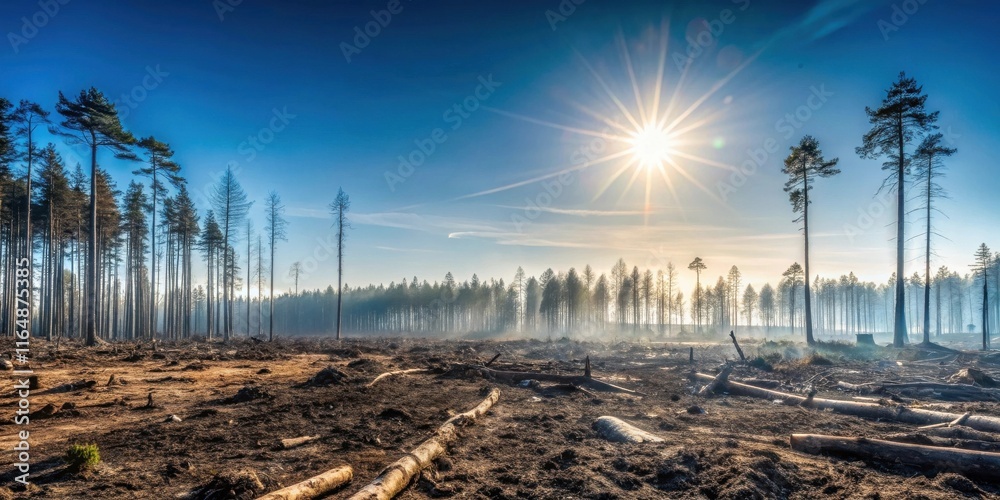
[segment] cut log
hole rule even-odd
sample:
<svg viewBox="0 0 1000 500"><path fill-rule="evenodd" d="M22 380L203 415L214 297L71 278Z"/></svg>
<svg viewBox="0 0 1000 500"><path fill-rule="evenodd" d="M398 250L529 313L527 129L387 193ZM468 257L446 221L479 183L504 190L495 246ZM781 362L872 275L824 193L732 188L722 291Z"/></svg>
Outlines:
<svg viewBox="0 0 1000 500"><path fill-rule="evenodd" d="M379 375L366 386L370 388L378 382L383 379L395 376L405 374L426 373L430 370L417 368L413 369L400 370L389 372L383 373Z"/></svg>
<svg viewBox="0 0 1000 500"><path fill-rule="evenodd" d="M716 376L707 384L700 389L698 393L699 396L707 396L715 392L719 387L725 387L729 376L733 369L731 365L725 365L720 371L720 373Z"/></svg>
<svg viewBox="0 0 1000 500"><path fill-rule="evenodd" d="M746 363L746 358L736 338L734 331L730 331L730 336L737 352L742 362Z"/></svg>
<svg viewBox="0 0 1000 500"><path fill-rule="evenodd" d="M844 437L804 434L793 434L790 439L791 449L801 452L812 454L827 453L895 463L900 463L921 468L926 471L959 473L970 477L994 479L1000 474L1000 453L996 453L900 443L888 441L855 437Z"/></svg>
<svg viewBox="0 0 1000 500"><path fill-rule="evenodd" d="M349 500L390 500L405 488L423 469L427 467L437 458L445 453L447 446L458 439L457 431L459 426L474 423L476 419L486 413L499 399L500 391L494 388L480 404L471 410L454 416L439 427L434 436L424 442L411 452L386 468L367 486L350 497Z"/></svg>
<svg viewBox="0 0 1000 500"><path fill-rule="evenodd" d="M288 449L303 445L316 440L320 439L320 436L307 436L292 438L281 439L281 447L284 449Z"/></svg>
<svg viewBox="0 0 1000 500"><path fill-rule="evenodd" d="M465 369L477 371L483 376L490 379L506 381L515 384L523 380L536 380L542 382L554 382L587 387L595 391L621 393L636 396L645 396L644 393L632 390L585 376L564 375L534 372L526 372L506 371L468 365L456 365L452 369Z"/></svg>
<svg viewBox="0 0 1000 500"><path fill-rule="evenodd" d="M618 418L609 416L601 416L591 425L598 435L609 441L627 443L645 443L650 442L655 443L664 441L664 439L657 436L632 425Z"/></svg>
<svg viewBox="0 0 1000 500"><path fill-rule="evenodd" d="M291 486L267 494L258 498L257 500L305 500L320 497L351 481L353 477L353 471L350 465L345 465L327 471L323 473Z"/></svg>
<svg viewBox="0 0 1000 500"><path fill-rule="evenodd" d="M918 391L926 391L928 397L932 396L939 399L975 401L990 400L997 400L1000 393L997 389L991 389L965 384L951 384L931 382L875 383L857 385L839 381L836 387L846 391L855 391L861 394L874 393L882 393L886 391L891 391L904 393Z"/></svg>
<svg viewBox="0 0 1000 500"><path fill-rule="evenodd" d="M926 430L916 433L903 433L884 436L884 439L889 441L940 447L966 449L979 451L1000 452L1000 443L989 441L979 440L961 439L942 437L929 434L930 430Z"/></svg>
<svg viewBox="0 0 1000 500"><path fill-rule="evenodd" d="M834 412L879 420L887 420L920 425L951 422L962 416L958 414L899 406L890 406L864 402L834 400L821 398L813 398L810 407L821 410L830 409ZM787 405L799 405L808 399L802 396L752 386L732 381L727 384L730 394L757 397L767 399L780 399ZM980 415L971 415L963 424L968 427L989 432L1000 432L1000 418ZM708 381L716 378L711 375L696 373L695 378Z"/></svg>

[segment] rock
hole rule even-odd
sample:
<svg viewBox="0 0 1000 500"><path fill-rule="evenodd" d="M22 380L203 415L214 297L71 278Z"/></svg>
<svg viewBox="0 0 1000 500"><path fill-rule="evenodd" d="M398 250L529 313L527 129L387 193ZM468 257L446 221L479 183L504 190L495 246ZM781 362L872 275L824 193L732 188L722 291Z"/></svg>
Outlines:
<svg viewBox="0 0 1000 500"><path fill-rule="evenodd" d="M532 379L521 380L518 385L523 388L537 388L540 386L540 382L536 380Z"/></svg>
<svg viewBox="0 0 1000 500"><path fill-rule="evenodd" d="M12 362L6 359L0 359L0 370L6 371L13 370L14 366Z"/></svg>
<svg viewBox="0 0 1000 500"><path fill-rule="evenodd" d="M172 414L165 419L165 422L175 422L177 423L182 422L182 419L176 415Z"/></svg>
<svg viewBox="0 0 1000 500"><path fill-rule="evenodd" d="M258 373L256 374L269 374L273 372L268 368L262 368L256 372Z"/></svg>

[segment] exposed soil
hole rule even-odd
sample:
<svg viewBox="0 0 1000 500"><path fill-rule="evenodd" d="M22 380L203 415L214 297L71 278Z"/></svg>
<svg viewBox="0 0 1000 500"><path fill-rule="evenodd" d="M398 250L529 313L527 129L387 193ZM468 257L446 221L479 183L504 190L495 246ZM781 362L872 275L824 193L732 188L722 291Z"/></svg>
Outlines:
<svg viewBox="0 0 1000 500"><path fill-rule="evenodd" d="M789 449L790 433L812 433L877 437L914 430L913 425L872 421L745 397L693 395L690 369L713 373L724 359L736 356L730 343L694 345L695 364L689 363L689 345L681 343L599 343L520 341L346 340L287 339L271 343L240 341L221 343L189 342L161 345L105 345L93 348L35 343L33 365L40 387L31 393L31 488L19 487L8 465L0 473L0 498L251 498L346 463L354 467L355 481L329 498L345 498L375 477L380 470L429 437L451 415L473 408L484 397L484 388L499 386L502 398L492 410L462 433L461 441L398 498L725 498L1000 498L1000 478L996 484L884 462L867 462L801 454ZM738 366L732 378L752 377L779 381L781 391L804 392L814 386L822 397L849 399L854 396L835 389L837 380L853 383L918 378L943 381L963 368L978 366L982 373L1000 381L1000 366L974 354L920 361L936 355L913 349L860 351L835 344L816 354L794 344L748 344L743 347L758 368ZM586 355L591 359L594 377L644 393L646 397L577 391L549 383L516 385L498 384L449 367L457 363L483 363L502 352L492 368L582 375ZM590 428L595 418L612 415L666 439L665 443L626 444L604 441ZM11 464L18 427L11 422L18 400L6 384L0 399L0 463ZM96 443L103 463L93 470L72 473L61 457L73 443ZM917 403L959 414L966 412L1000 416L998 402L936 402L930 396ZM380 372L429 367L430 373L394 376L365 388ZM322 438L294 448L282 450L280 439L318 435Z"/></svg>

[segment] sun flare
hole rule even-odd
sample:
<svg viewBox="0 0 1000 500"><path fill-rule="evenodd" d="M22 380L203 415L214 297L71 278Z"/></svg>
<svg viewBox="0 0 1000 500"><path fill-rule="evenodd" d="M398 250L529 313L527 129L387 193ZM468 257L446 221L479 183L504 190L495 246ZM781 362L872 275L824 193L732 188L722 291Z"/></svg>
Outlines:
<svg viewBox="0 0 1000 500"><path fill-rule="evenodd" d="M671 142L669 134L665 130L654 124L655 125L648 125L635 133L629 141L631 145L631 151L635 159L641 167L650 168L655 168L659 167L670 160L671 154Z"/></svg>
<svg viewBox="0 0 1000 500"><path fill-rule="evenodd" d="M585 161L555 168L536 176L458 197L462 199L488 195L543 181L566 174L592 168L606 169L607 176L593 184L595 201L617 183L625 184L618 201L635 203L634 186L644 191L643 207L648 214L659 194L654 192L654 186L664 186L675 201L679 200L677 188L681 183L692 186L722 205L725 201L705 183L701 167L709 167L729 172L734 171L734 166L716 160L704 152L718 149L724 143L721 137L709 133L711 127L719 123L726 110L722 107L711 108L715 103L712 98L764 50L759 50L699 94L687 94L684 89L689 84L691 64L684 66L676 77L668 79L667 23L665 18L659 33L659 58L638 61L646 70L638 72L624 36L619 32L617 39L622 65L621 73L600 71L580 53L576 53L580 62L593 78L598 97L596 103L573 101L572 106L584 116L588 125L567 125L497 109L490 108L493 112L533 124L557 129L601 144L602 154L584 155ZM656 67L651 76L647 70Z"/></svg>

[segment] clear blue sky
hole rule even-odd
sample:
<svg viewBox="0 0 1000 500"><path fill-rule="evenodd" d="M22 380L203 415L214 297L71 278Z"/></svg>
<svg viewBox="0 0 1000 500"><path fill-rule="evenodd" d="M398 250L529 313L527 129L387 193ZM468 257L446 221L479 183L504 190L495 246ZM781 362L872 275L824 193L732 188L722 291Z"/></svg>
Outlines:
<svg viewBox="0 0 1000 500"><path fill-rule="evenodd" d="M939 218L935 263L966 271L976 245L995 236L998 182L991 172L1000 126L997 20L1000 4L968 1L885 2L850 0L792 1L625 2L587 0L559 18L559 1L400 2L362 49L344 49L390 2L248 1L220 10L231 1L70 1L49 16L37 1L19 0L0 5L0 21L8 43L0 48L0 96L32 99L52 110L59 90L69 95L93 85L115 99L132 94L123 123L138 136L154 135L171 144L194 193L205 192L229 162L239 162L239 179L256 204L252 213L259 230L266 192L276 189L289 208L290 238L279 251L278 275L299 260L310 269L301 286L312 288L335 282L335 266L320 241L331 232L327 206L341 185L354 201L345 279L351 284L384 283L414 276L433 281L452 271L458 279L498 277L509 281L520 264L529 274L590 264L603 273L620 257L643 268L671 260L682 269L697 255L705 259L712 277L737 264L751 282L776 281L791 262L801 260L801 240L782 187L781 160L804 133L816 136L828 157L840 157L843 175L820 182L813 192L813 272L829 276L852 272L882 282L893 269L893 200L871 209L882 175L879 162L859 159L854 151L867 127L864 106L876 106L901 69L921 82L952 146L959 149L944 185L952 197L940 204L950 219ZM628 123L612 95L634 116L651 109L662 40L668 43L659 108L676 124L670 154L679 167L650 177L621 157L539 182L524 182L580 165L582 157L608 155L622 145L589 134L606 128L600 119ZM770 138L777 149L738 187L727 178ZM707 25L717 29L683 74L676 62ZM410 155L422 146L434 152L402 177L397 157ZM123 190L133 166L100 157ZM910 242L908 273L922 269L920 245ZM796 128L778 120L796 111L810 115ZM86 153L61 146L67 160L85 162ZM630 60L642 105L637 104L627 65ZM45 21L25 30L23 17ZM267 142L255 150L250 135ZM278 289L292 286L282 277Z"/></svg>

